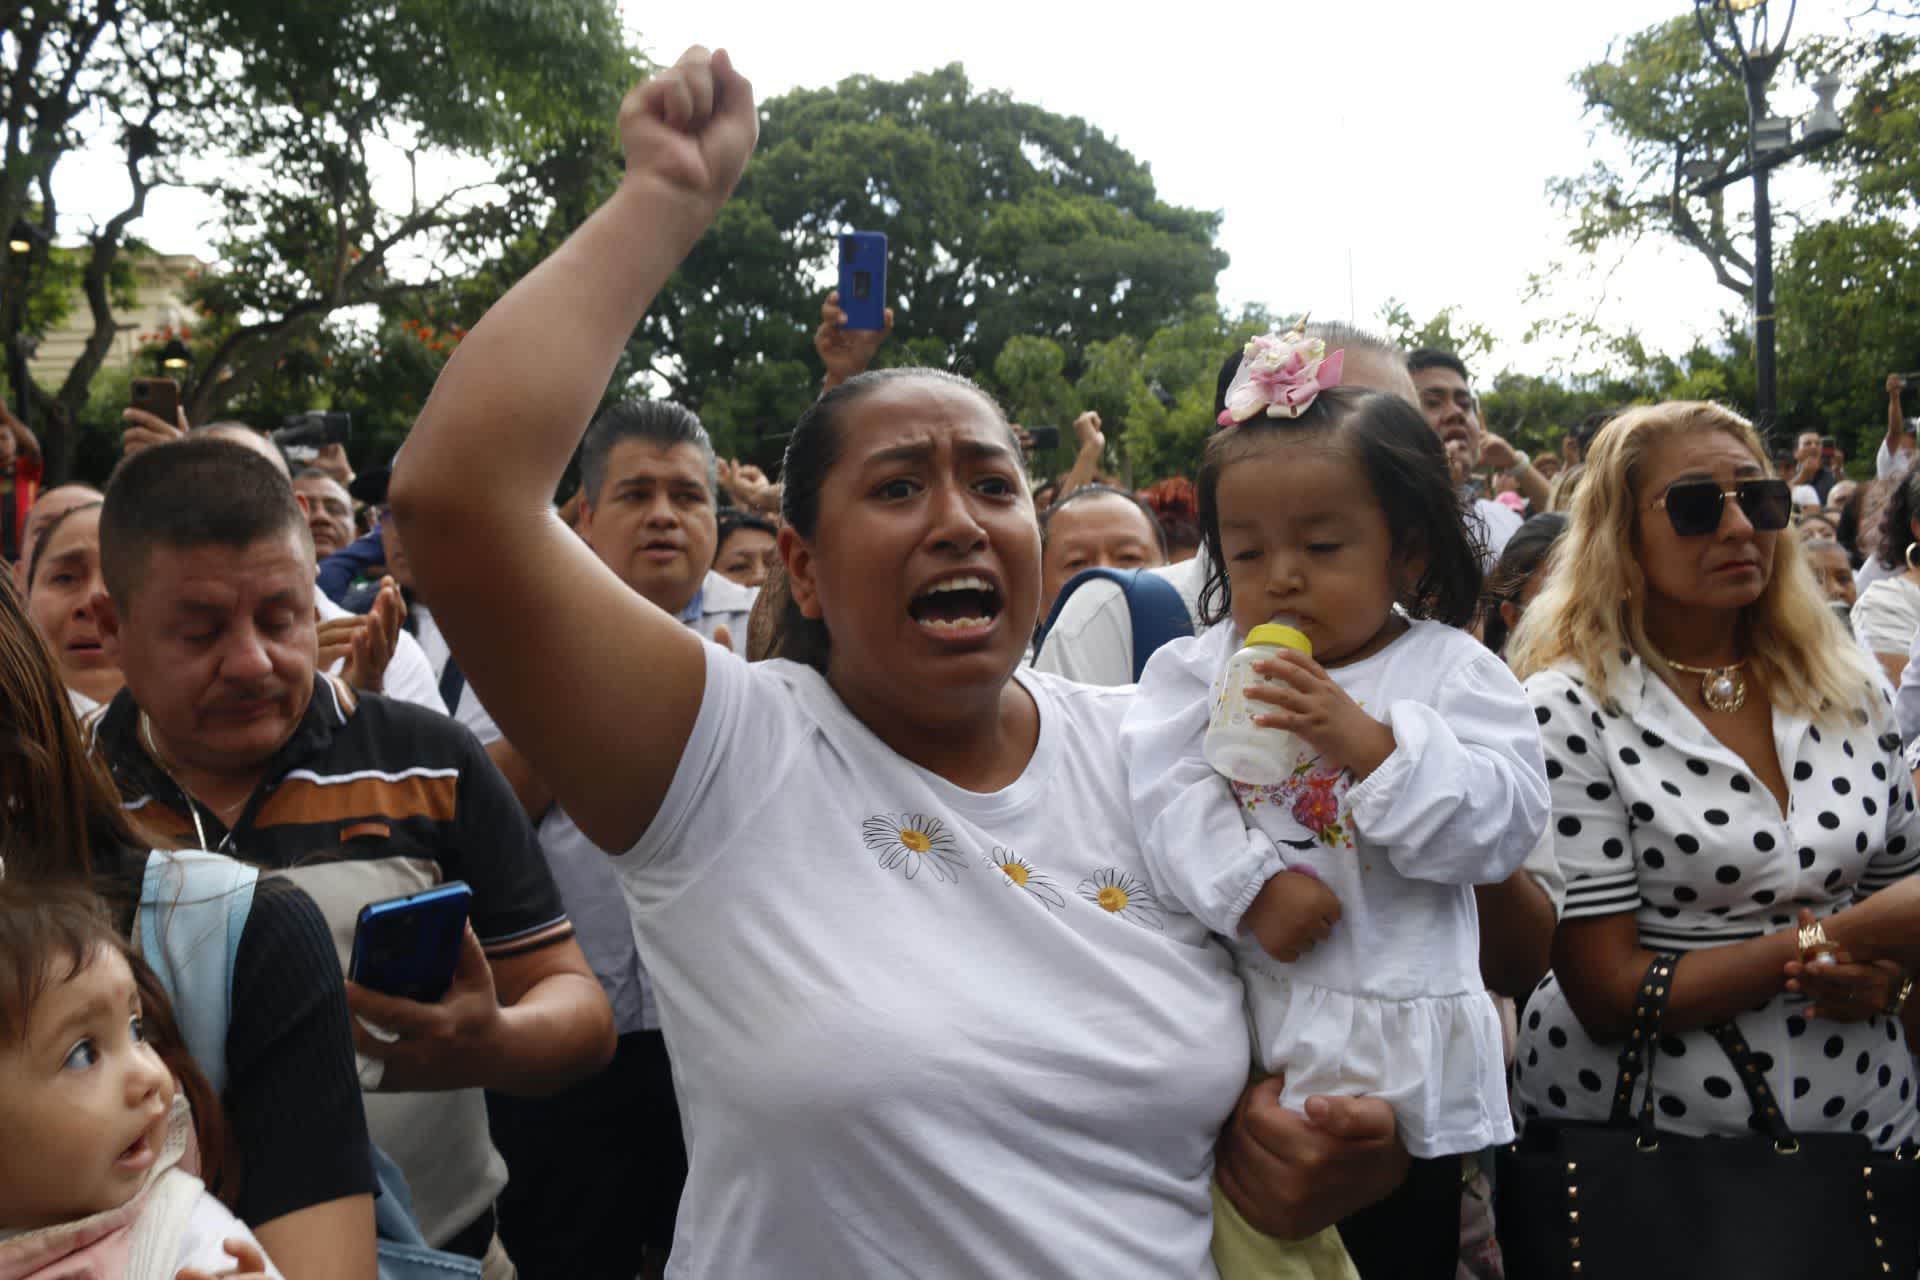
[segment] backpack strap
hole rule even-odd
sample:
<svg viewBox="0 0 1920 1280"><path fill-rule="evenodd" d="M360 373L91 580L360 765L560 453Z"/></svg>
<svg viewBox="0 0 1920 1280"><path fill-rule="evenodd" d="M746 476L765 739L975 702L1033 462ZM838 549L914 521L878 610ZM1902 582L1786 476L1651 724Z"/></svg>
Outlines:
<svg viewBox="0 0 1920 1280"><path fill-rule="evenodd" d="M1152 653L1172 639L1194 635L1193 621L1179 590L1159 574L1143 569L1093 568L1081 571L1062 588L1036 642L1037 651L1057 621L1068 598L1086 582L1100 578L1118 585L1129 610L1133 654L1132 677L1137 683Z"/></svg>
<svg viewBox="0 0 1920 1280"><path fill-rule="evenodd" d="M195 850L154 850L147 860L137 914L139 950L169 994L187 1047L217 1093L223 1092L227 1077L226 1050L235 957L252 904L259 874L256 868L221 855Z"/></svg>

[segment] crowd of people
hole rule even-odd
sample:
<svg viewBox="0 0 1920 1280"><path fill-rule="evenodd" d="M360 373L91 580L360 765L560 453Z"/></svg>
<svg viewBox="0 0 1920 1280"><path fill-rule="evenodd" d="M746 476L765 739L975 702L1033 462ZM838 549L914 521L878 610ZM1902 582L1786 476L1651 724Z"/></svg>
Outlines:
<svg viewBox="0 0 1920 1280"><path fill-rule="evenodd" d="M1701 402L1646 404L1569 426L1559 454L1530 457L1486 429L1466 364L1335 323L1258 336L1224 362L1199 470L1138 491L1104 471L1105 423L1082 414L1068 475L1031 476L1029 438L976 383L942 370L873 367L893 325L855 331L830 294L817 332L822 394L793 427L778 476L717 455L696 414L667 400L601 401L627 336L738 181L758 131L751 89L725 56L696 49L633 93L621 113L625 182L469 332L392 464L354 474L338 449L300 466L245 423L169 423L129 408L122 459L103 485L44 489L34 436L10 416L0 434L0 784L0 1276L486 1276L1524 1277L1492 1204L1508 1143L1642 1106L1666 1134L1743 1137L1765 1096L1794 1134L1858 1134L1862 1153L1914 1152L1920 872L1920 473L1896 375L1872 481L1852 482L1832 441L1807 432L1782 456L1733 410ZM446 993L415 1000L348 979L365 907L457 881L471 899ZM1658 1043L1660 1081L1621 1065L1640 1039ZM1252 764L1214 749L1229 728L1252 744Z"/></svg>

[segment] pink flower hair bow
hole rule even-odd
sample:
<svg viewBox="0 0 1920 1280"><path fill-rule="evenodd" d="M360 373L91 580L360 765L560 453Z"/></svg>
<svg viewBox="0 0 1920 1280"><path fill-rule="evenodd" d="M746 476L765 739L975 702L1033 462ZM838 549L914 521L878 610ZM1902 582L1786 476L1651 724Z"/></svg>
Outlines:
<svg viewBox="0 0 1920 1280"><path fill-rule="evenodd" d="M1300 325L1285 335L1267 334L1251 338L1225 395L1225 407L1216 422L1222 428L1244 422L1264 411L1268 417L1293 419L1305 412L1322 390L1340 385L1344 361L1344 349L1328 353L1324 340L1306 338Z"/></svg>

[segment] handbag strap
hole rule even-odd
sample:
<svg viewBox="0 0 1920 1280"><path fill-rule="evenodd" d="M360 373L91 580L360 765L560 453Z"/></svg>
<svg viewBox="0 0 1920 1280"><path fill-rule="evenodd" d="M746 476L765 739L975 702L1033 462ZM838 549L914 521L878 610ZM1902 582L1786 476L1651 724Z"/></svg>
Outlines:
<svg viewBox="0 0 1920 1280"><path fill-rule="evenodd" d="M1655 955L1637 989L1633 1012L1633 1026L1618 1058L1619 1069L1608 1123L1615 1127L1629 1127L1633 1122L1632 1098L1638 1082L1644 1083L1646 1092L1639 1123L1641 1130L1649 1135L1654 1127L1651 1078L1657 1051L1656 1040L1664 1011L1671 994L1673 973L1678 961L1677 953L1663 952Z"/></svg>
<svg viewBox="0 0 1920 1280"><path fill-rule="evenodd" d="M1730 1021L1707 1027L1733 1065L1736 1075L1747 1094L1751 1107L1750 1125L1757 1130L1765 1131L1780 1150L1797 1149L1797 1138L1785 1121L1780 1107L1755 1056L1737 1026Z"/></svg>

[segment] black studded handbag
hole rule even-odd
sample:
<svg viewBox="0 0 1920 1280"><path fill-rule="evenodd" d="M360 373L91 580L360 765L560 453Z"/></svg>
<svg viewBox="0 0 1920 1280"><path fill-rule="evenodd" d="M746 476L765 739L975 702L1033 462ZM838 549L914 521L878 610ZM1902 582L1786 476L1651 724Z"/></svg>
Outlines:
<svg viewBox="0 0 1920 1280"><path fill-rule="evenodd" d="M1569 1277L1645 1280L1730 1280L1754 1277L1914 1280L1920 1265L1920 1163L1911 1151L1879 1152L1860 1133L1793 1133L1742 1034L1731 1022L1708 1028L1726 1053L1751 1102L1750 1135L1699 1137L1661 1133L1655 1121L1652 1082L1659 1027L1678 956L1663 952L1651 964L1637 994L1633 1028L1620 1058L1610 1118L1603 1123L1532 1119L1517 1142L1498 1152L1494 1223L1510 1280ZM1636 1119L1631 1101L1639 1088L1646 1094Z"/></svg>

